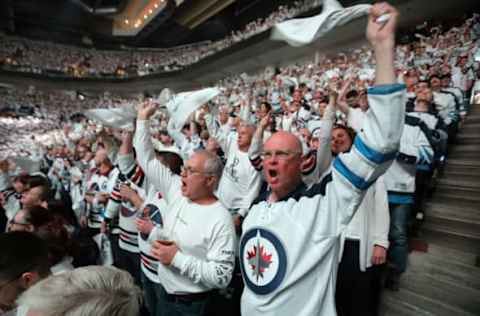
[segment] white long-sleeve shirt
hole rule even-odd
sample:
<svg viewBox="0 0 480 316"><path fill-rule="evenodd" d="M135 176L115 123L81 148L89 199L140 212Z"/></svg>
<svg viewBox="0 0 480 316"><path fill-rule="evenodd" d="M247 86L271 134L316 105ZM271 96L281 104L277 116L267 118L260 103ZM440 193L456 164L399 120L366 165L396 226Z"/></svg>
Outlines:
<svg viewBox="0 0 480 316"><path fill-rule="evenodd" d="M174 241L179 248L170 266L159 264L158 271L160 282L167 292L171 294L192 293L204 292L216 288L223 288L228 285L233 271L235 254L235 231L231 217L226 208L218 201L210 205L200 205L193 202L181 194L181 179L158 161L155 157L150 138L148 121L138 120L134 141L138 162L150 182L160 193L167 203L168 208L163 219L163 227L156 239L162 239Z"/></svg>
<svg viewBox="0 0 480 316"><path fill-rule="evenodd" d="M301 186L279 201L273 203L267 202L268 194L262 195L251 208L244 222L239 255L245 286L241 302L241 315L284 316L327 316L336 315L334 295L335 291L336 269L338 265L339 237L346 228L363 198L365 191L389 166L396 155L403 127L405 106L405 85L394 84L374 87L369 90L369 99L370 109L364 122L363 130L357 137L352 150L348 153L339 155L333 164L332 180L328 183L322 182L309 189Z"/></svg>
<svg viewBox="0 0 480 316"><path fill-rule="evenodd" d="M376 181L367 191L362 202L342 237L339 259L341 259L343 252L344 238L360 240L360 245L359 258L360 270L364 272L368 268L373 265L371 260L375 244L388 250L389 244L388 237L390 221L387 192L382 175Z"/></svg>

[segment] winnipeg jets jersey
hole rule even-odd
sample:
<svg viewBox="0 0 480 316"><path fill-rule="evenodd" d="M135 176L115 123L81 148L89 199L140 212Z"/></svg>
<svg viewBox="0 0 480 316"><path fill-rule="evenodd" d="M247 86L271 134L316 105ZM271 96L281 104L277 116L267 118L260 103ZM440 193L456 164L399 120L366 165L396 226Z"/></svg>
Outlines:
<svg viewBox="0 0 480 316"><path fill-rule="evenodd" d="M241 302L241 315L284 316L327 316L336 315L334 294L338 261L339 238L353 216L370 184L387 169L396 156L402 131L405 106L405 85L394 84L374 87L369 89L369 98L370 110L366 115L362 132L357 135L354 145L349 153L339 155L334 161L331 181L318 183L308 190L305 186L301 186L279 201L273 203L267 202L269 191L264 192L252 206L243 224L243 232L240 243L240 264L245 283L245 287Z"/></svg>

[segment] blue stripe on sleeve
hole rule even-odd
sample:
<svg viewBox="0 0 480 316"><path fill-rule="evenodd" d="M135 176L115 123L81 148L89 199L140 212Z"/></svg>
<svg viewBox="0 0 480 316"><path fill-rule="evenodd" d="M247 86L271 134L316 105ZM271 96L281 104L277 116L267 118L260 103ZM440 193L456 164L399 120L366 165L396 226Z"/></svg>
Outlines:
<svg viewBox="0 0 480 316"><path fill-rule="evenodd" d="M380 85L374 86L368 89L368 94L373 95L386 95L390 94L406 89L406 85L404 84L387 84L385 85Z"/></svg>
<svg viewBox="0 0 480 316"><path fill-rule="evenodd" d="M380 164L385 162L391 160L395 159L397 152L395 151L388 153L384 154L374 150L366 145L361 138L362 137L356 136L355 139L354 145L357 150L367 159L377 164Z"/></svg>
<svg viewBox="0 0 480 316"><path fill-rule="evenodd" d="M354 173L343 163L339 157L337 157L334 161L334 168L341 174L351 183L358 189L363 190L367 189L370 185L371 183L366 182L365 180Z"/></svg>

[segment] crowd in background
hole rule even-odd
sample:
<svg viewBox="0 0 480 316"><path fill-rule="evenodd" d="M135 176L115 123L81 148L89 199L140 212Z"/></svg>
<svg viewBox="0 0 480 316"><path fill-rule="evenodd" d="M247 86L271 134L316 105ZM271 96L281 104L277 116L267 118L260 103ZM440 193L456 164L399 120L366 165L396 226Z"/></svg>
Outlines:
<svg viewBox="0 0 480 316"><path fill-rule="evenodd" d="M321 5L321 0L306 0L295 2L288 6L280 6L266 18L260 18L249 23L241 30L234 31L228 36L223 39L215 41L207 41L202 43L149 51L128 50L120 51L107 51L63 45L59 44L12 37L3 37L0 49L0 65L4 65L11 69L26 72L41 73L47 71L61 73L76 77L83 77L107 75L123 77L132 71L137 75L145 75L153 73L174 71L190 65L268 29L277 23L301 14Z"/></svg>
<svg viewBox="0 0 480 316"><path fill-rule="evenodd" d="M247 279L245 301L263 300L269 287L252 285L245 271L251 268L256 279L268 277L272 260L282 261L278 244L295 241L300 236L290 235L291 240L277 241L269 230L282 229L284 222L275 223L276 215L259 209L279 208L289 216L284 203L294 208L314 196L330 207L332 191L349 196L367 190L356 216L341 235L342 246L339 254L327 253L328 260L339 261L336 289L325 289L329 294L336 291L335 302L325 301L321 309L336 308L338 315L356 315L365 308L365 315L376 315L380 279L378 269L387 265L387 288L398 291L400 275L407 269L409 227L413 220L424 220L423 203L432 179L448 157L448 143L453 143L463 120L467 117L474 83L480 79L480 66L477 52L480 47L480 19L476 14L460 26L447 30L435 25L418 31L414 41L395 47L395 81L406 85L406 100L397 96L402 86L388 82L387 88L375 87L378 56L371 48L364 47L332 56L323 56L319 61L266 70L256 75L241 74L220 81L221 94L192 114L185 126L173 126L171 118L164 114L150 120L156 106L152 100L131 100L109 97L80 99L68 94L15 93L2 95L2 102L16 109L25 102L33 106L34 114L19 118L0 118L10 136L0 145L29 159L30 174L25 174L25 163L12 157L0 163L4 228L10 231L26 230L41 238L32 242L44 244L47 259L38 259L40 267L50 266L51 271L74 271L74 267L98 263L100 255L89 238L105 233L113 250L113 264L132 275L119 275L127 289L136 289L134 283L143 289L146 308L151 315L163 315L155 301L198 309L194 315L216 315L218 310L204 310L207 290L219 289L213 298L217 307L235 316L240 313L237 303L242 289L240 272L236 268L239 260ZM135 132L100 126L80 115L72 120L69 114L91 107L113 107L132 103L139 105ZM308 257L324 251L324 242L331 235L330 226L344 225L338 217L309 219L310 213L305 212L284 231L316 223L314 241L300 245L308 251L302 256L302 248L291 252L288 260L298 260L296 269L309 268ZM383 128L393 133L395 123L376 125L387 121L380 105L386 101L393 110L398 102L406 102L405 120L401 119L399 150L393 156L369 148L377 143L371 136ZM279 175L285 163L298 156L303 158L301 180L306 186L279 201L265 199L284 179ZM61 123L70 120L48 138L49 146L31 139L27 149L15 141L21 137L39 136ZM372 165L382 166L388 160L393 161L386 174L367 189L369 182L361 178L362 172L376 178ZM240 258L235 265L235 233L240 234L255 233L240 244ZM278 252L275 257L253 240L267 239ZM211 206L205 216L189 217L188 208L201 212ZM215 202L217 197L229 214L227 220ZM267 229L246 230L258 222L271 227ZM270 136L289 148L276 150ZM28 295L17 301L33 307ZM361 167L349 173L354 158ZM135 296L124 303L136 309ZM186 240L186 226L196 241ZM185 247L180 252L168 237ZM265 308L274 308L273 302L263 302ZM323 269L324 260L311 270ZM288 17L290 13L284 8L280 17ZM290 282L292 287L308 280ZM349 181L339 181L340 173ZM318 242L318 248L307 248ZM202 230L212 229L207 236ZM262 186L262 178L270 187ZM360 280L353 288L352 280Z"/></svg>

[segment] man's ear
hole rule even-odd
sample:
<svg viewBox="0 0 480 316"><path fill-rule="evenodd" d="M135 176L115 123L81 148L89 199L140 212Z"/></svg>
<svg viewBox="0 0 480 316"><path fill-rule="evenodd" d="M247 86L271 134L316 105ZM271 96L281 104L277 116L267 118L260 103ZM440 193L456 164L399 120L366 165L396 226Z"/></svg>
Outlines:
<svg viewBox="0 0 480 316"><path fill-rule="evenodd" d="M219 180L216 176L210 176L206 179L208 187L213 187L211 188L215 189L215 187Z"/></svg>
<svg viewBox="0 0 480 316"><path fill-rule="evenodd" d="M22 288L27 289L35 284L40 278L37 272L26 272L22 274L19 280L22 287Z"/></svg>

